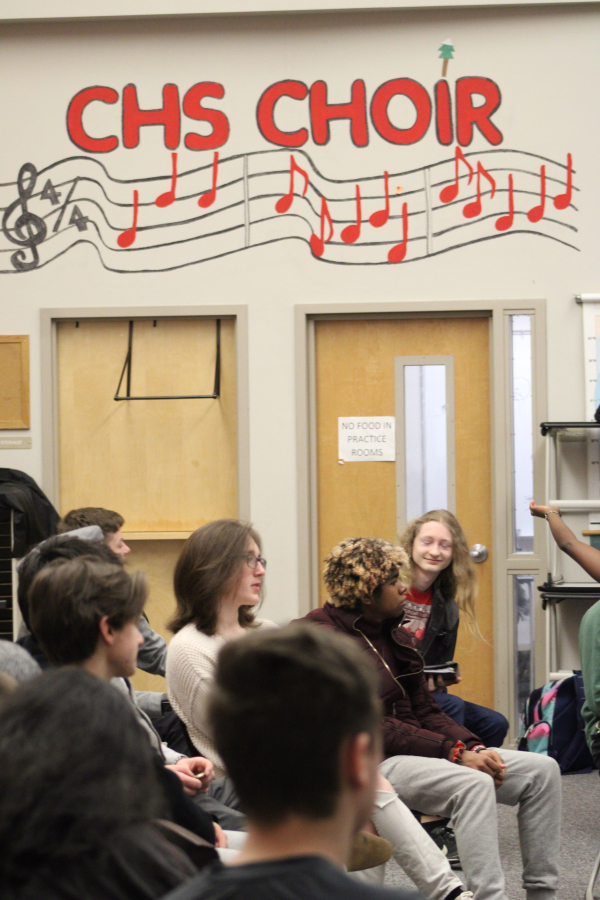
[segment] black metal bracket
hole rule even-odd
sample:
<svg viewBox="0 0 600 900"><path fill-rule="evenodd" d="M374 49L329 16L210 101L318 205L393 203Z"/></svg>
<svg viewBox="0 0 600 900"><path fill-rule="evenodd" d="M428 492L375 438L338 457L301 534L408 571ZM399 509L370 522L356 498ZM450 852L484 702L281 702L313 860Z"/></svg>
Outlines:
<svg viewBox="0 0 600 900"><path fill-rule="evenodd" d="M216 319L216 355L215 372L213 393L206 395L182 395L150 396L131 396L131 376L134 321L129 321L128 351L114 398L115 401L138 400L164 400L187 399L218 399L220 395L221 341L221 319ZM125 373L127 373L126 384L126 396L118 396Z"/></svg>
<svg viewBox="0 0 600 900"><path fill-rule="evenodd" d="M546 436L549 431L554 430L565 430L571 428L584 429L582 428L592 429L596 429L600 428L600 423L596 421L592 421L590 422L546 422L540 423L541 432L542 436Z"/></svg>

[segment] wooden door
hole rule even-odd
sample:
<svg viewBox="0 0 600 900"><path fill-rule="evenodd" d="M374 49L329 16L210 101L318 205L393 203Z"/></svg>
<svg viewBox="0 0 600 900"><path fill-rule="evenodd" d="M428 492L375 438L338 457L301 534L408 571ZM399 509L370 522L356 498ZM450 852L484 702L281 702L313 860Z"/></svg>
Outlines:
<svg viewBox="0 0 600 900"><path fill-rule="evenodd" d="M494 696L490 405L489 319L482 317L328 320L315 322L315 344L318 504L318 545L320 566L331 548L345 537L373 536L396 541L396 474L393 462L338 463L338 416L394 416L394 358L400 356L453 356L454 363L456 513L465 531L469 545L484 543L490 554L486 562L478 565L479 593L476 612L482 637L476 640L462 621L455 658L460 664L463 682L451 690L470 702L494 707ZM321 581L321 603L328 597Z"/></svg>
<svg viewBox="0 0 600 900"><path fill-rule="evenodd" d="M57 327L60 501L61 515L77 507L98 506L116 510L125 518L124 535L133 550L126 559L129 567L147 572L151 589L147 612L152 627L169 639L165 624L175 608L172 581L174 566L186 535L212 519L237 516L237 424L234 319L221 320L221 386L219 399L151 400L114 401L114 397L128 349L129 320L119 318L60 322ZM134 324L131 387L131 396L209 394L213 391L216 354L216 322L215 318L178 318L136 319ZM133 682L138 689L165 690L164 680L138 671ZM124 381L119 395L126 394Z"/></svg>

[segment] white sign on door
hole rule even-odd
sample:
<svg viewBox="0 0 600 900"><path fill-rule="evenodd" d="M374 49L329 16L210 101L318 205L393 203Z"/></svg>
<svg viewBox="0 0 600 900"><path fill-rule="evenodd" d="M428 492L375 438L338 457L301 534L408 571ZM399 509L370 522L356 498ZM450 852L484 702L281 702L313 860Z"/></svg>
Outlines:
<svg viewBox="0 0 600 900"><path fill-rule="evenodd" d="M338 417L338 457L340 461L395 461L395 416L375 416L371 417Z"/></svg>

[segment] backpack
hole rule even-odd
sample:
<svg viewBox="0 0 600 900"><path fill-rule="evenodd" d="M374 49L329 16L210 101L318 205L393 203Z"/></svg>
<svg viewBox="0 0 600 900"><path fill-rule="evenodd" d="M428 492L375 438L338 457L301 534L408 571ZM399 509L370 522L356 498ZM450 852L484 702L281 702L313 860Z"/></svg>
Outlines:
<svg viewBox="0 0 600 900"><path fill-rule="evenodd" d="M581 710L585 696L581 671L574 671L573 675L558 681L551 681L532 692L526 702L522 717L522 730L519 741L518 749L548 755L557 761L562 774L588 772L593 769L593 761L585 739L584 722Z"/></svg>

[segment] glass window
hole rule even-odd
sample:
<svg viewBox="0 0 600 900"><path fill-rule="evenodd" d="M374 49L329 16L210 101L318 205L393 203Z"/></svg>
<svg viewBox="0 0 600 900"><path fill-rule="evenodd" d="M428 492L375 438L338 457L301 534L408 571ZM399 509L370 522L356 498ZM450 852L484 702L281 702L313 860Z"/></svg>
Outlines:
<svg viewBox="0 0 600 900"><path fill-rule="evenodd" d="M533 496L533 448L532 357L531 315L511 315L510 320L511 354L512 453L513 457L513 553L533 553L533 520L529 511L529 504Z"/></svg>
<svg viewBox="0 0 600 900"><path fill-rule="evenodd" d="M432 509L447 508L448 502L447 429L446 414L446 365L405 365L404 370L404 421L406 474L406 511L407 521L415 518Z"/></svg>
<svg viewBox="0 0 600 900"><path fill-rule="evenodd" d="M521 716L526 701L534 686L534 630L533 611L534 577L530 575L514 575L513 580L513 607L515 627L514 641L515 645L515 706L516 728L518 733L521 725Z"/></svg>

